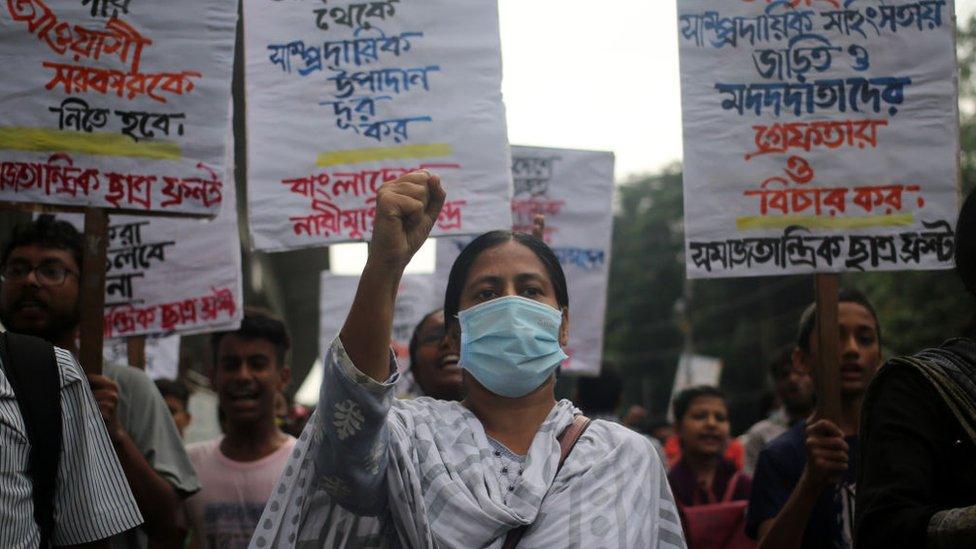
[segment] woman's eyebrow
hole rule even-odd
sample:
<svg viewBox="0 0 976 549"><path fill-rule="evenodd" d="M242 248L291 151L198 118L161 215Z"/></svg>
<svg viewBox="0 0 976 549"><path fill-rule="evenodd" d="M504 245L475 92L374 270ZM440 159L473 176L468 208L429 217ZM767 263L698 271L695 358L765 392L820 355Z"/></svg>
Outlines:
<svg viewBox="0 0 976 549"><path fill-rule="evenodd" d="M521 282L528 280L535 280L544 282L548 280L546 277L540 274L536 273L523 273L516 276L516 281Z"/></svg>
<svg viewBox="0 0 976 549"><path fill-rule="evenodd" d="M484 275L473 280L468 284L466 285L465 289L484 283L489 283L495 285L503 283L503 278L498 276L492 275Z"/></svg>

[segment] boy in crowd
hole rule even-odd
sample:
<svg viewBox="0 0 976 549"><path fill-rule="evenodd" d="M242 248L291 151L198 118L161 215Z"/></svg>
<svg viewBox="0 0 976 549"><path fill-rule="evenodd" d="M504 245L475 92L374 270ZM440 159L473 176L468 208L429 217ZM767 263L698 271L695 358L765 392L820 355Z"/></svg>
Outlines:
<svg viewBox="0 0 976 549"><path fill-rule="evenodd" d="M193 531L191 547L202 548L246 547L253 533L263 510L296 442L295 438L282 432L276 421L275 398L289 383L290 370L286 365L286 355L290 346L290 337L282 321L265 312L248 308L238 331L213 334L211 341L215 356L212 377L213 386L218 395L225 435L214 440L192 444L187 448L204 488L186 503Z"/></svg>
<svg viewBox="0 0 976 549"><path fill-rule="evenodd" d="M829 547L850 548L853 544L853 528L858 430L861 406L868 383L881 364L881 331L875 309L862 293L852 290L842 290L838 295L839 363L841 378L841 416L839 425L824 419L799 422L769 444L760 454L753 481L747 517L747 535L759 540L759 548L801 547L808 549ZM801 317L797 346L793 353L793 365L812 372L817 360L816 310L812 304Z"/></svg>

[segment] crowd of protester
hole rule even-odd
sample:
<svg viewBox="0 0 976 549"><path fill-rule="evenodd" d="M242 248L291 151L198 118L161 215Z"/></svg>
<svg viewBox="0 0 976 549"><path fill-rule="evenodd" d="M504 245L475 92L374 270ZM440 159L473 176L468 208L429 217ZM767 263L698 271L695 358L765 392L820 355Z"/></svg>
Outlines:
<svg viewBox="0 0 976 549"><path fill-rule="evenodd" d="M418 324L409 345L410 368L400 373L388 345L396 291L403 268L430 232L445 195L436 176L418 171L380 188L374 237L354 304L340 333L322 353L325 370L318 409L310 417L288 402L290 330L270 312L247 307L239 330L212 334L211 388L217 394L221 436L185 446L181 437L192 421L189 387L179 380L152 381L141 371L123 364L106 363L101 374L86 374L77 363L83 238L71 225L44 215L15 229L0 258L0 362L0 547L25 548L57 546L114 547L613 547L772 548L976 547L976 340L947 333L944 346L884 361L881 324L875 305L854 288L839 291L837 313L841 413L835 422L821 416L814 388L819 341L814 303L797 320L797 336L770 359L767 370L777 406L737 438L732 436L728 398L718 386L693 386L673 396L673 422L652 419L641 405L623 406L624 380L610 363L598 377L577 379L572 401L555 398L555 382L568 336L570 295L558 259L542 241L531 235L498 230L478 237L459 255L449 276L444 307L429 313ZM969 292L976 293L976 196L963 205L957 228L956 269Z"/></svg>

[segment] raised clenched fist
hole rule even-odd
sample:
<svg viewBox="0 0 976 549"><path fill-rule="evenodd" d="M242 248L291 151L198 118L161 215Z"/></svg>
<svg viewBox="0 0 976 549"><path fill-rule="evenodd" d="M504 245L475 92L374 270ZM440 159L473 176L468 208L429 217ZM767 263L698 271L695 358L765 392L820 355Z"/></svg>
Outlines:
<svg viewBox="0 0 976 549"><path fill-rule="evenodd" d="M396 180L384 183L378 191L372 239L369 244L369 261L400 269L404 268L429 235L444 203L446 194L441 185L439 177L425 170L408 173Z"/></svg>

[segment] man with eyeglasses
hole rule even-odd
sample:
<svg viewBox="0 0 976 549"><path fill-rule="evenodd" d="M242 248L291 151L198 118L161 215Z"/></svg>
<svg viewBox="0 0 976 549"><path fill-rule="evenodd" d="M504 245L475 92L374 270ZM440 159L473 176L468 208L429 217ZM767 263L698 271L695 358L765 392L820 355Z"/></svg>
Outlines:
<svg viewBox="0 0 976 549"><path fill-rule="evenodd" d="M110 540L113 547L144 548L150 539L161 545L179 547L185 535L181 512L182 500L199 490L199 484L165 403L150 379L138 369L106 363L102 375L87 376L110 441L138 507L146 521L141 529L133 529L134 523ZM80 271L83 250L82 237L71 224L41 215L36 221L16 227L12 238L0 256L0 322L12 332L39 337L77 356L77 340L80 317ZM85 495L95 500L106 501L113 507L120 504L97 492ZM97 461L88 465L96 469ZM0 420L0 436L4 427ZM69 482L74 479L58 476ZM108 512L100 520L113 514Z"/></svg>

